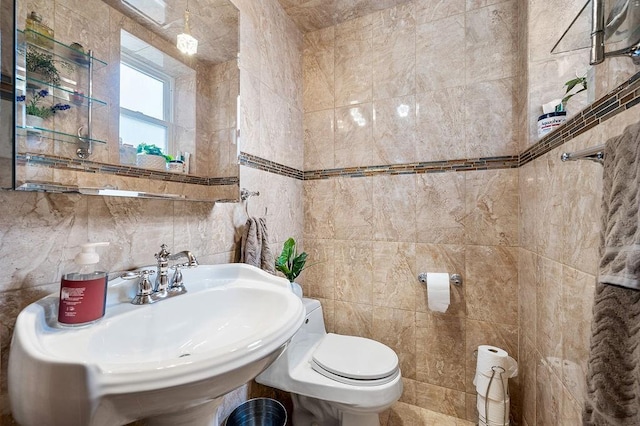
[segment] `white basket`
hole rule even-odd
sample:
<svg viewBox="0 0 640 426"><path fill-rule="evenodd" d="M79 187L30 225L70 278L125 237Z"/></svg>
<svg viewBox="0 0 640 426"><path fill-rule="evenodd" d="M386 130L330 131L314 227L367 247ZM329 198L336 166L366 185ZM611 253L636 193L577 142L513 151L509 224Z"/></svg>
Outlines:
<svg viewBox="0 0 640 426"><path fill-rule="evenodd" d="M136 164L138 167L162 171L166 171L166 159L162 156L154 155L150 155L142 153L138 153L136 157Z"/></svg>

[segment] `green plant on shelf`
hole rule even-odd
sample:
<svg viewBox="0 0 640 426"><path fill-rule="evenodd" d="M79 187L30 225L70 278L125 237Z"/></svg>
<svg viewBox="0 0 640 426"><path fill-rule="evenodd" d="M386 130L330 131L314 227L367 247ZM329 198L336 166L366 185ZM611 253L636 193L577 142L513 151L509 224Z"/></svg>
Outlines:
<svg viewBox="0 0 640 426"><path fill-rule="evenodd" d="M556 107L556 112L566 111L566 105L569 100L574 96L583 91L587 90L587 79L585 74L584 76L575 78L566 82L564 85L566 88L565 95L562 99L561 104ZM577 90L573 90L577 88Z"/></svg>
<svg viewBox="0 0 640 426"><path fill-rule="evenodd" d="M137 153L140 154L155 155L164 157L167 162L168 162L174 159L171 155L165 155L162 151L162 149L154 144L140 143L137 147Z"/></svg>
<svg viewBox="0 0 640 426"><path fill-rule="evenodd" d="M65 61L57 60L53 58L53 55L43 52L41 52L33 48L29 47L26 53L26 66L27 72L40 74L45 82L55 85L59 85L61 81L60 73L56 65L57 64L61 67L73 72L73 66Z"/></svg>
<svg viewBox="0 0 640 426"><path fill-rule="evenodd" d="M45 119L49 118L59 111L64 111L70 109L70 105L66 104L58 103L51 106L43 105L44 99L48 97L49 93L46 89L33 92L31 99L27 101L27 97L24 95L16 97L18 102L26 102L25 110L27 115L31 115Z"/></svg>

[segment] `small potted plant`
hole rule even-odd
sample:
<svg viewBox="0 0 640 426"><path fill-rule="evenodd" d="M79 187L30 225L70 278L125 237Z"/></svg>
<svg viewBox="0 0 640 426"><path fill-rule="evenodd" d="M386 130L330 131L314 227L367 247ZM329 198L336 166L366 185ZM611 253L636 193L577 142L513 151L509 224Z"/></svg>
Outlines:
<svg viewBox="0 0 640 426"><path fill-rule="evenodd" d="M554 100L555 106L554 110L546 113L543 105L543 108L544 115L539 116L537 125L538 129L538 136L542 137L559 127L566 122L567 118L566 104L572 97L581 92L587 90L587 81L586 76L578 77L568 81L563 85L566 87L564 97L560 100Z"/></svg>
<svg viewBox="0 0 640 426"><path fill-rule="evenodd" d="M44 100L49 96L49 92L45 89L33 92L31 99L27 101L27 97L24 95L16 97L18 102L26 102L25 111L26 114L25 123L27 127L34 128L30 131L39 133L41 128L43 128L43 121L51 117L59 111L64 111L70 109L70 105L58 103L51 106L43 105Z"/></svg>
<svg viewBox="0 0 640 426"><path fill-rule="evenodd" d="M562 99L561 104L556 107L556 112L566 111L566 105L569 100L570 99L577 94L587 90L587 81L586 76L578 77L574 79L567 81L564 85L566 88L565 95ZM575 88L579 89L571 93Z"/></svg>
<svg viewBox="0 0 640 426"><path fill-rule="evenodd" d="M172 157L163 153L161 148L153 144L140 143L137 147L136 165L143 168L166 171L166 163L172 160Z"/></svg>
<svg viewBox="0 0 640 426"><path fill-rule="evenodd" d="M298 254L295 240L293 238L289 238L283 245L283 249L280 255L276 260L275 265L276 270L281 271L289 281L293 292L300 297L302 297L302 288L295 280L305 268L306 261L308 256L306 252Z"/></svg>
<svg viewBox="0 0 640 426"><path fill-rule="evenodd" d="M52 55L32 48L29 48L26 53L26 70L31 77L46 83L57 85L61 84L61 79L59 71L55 64L58 63L63 67L72 71L73 67L66 62L62 61L54 60Z"/></svg>

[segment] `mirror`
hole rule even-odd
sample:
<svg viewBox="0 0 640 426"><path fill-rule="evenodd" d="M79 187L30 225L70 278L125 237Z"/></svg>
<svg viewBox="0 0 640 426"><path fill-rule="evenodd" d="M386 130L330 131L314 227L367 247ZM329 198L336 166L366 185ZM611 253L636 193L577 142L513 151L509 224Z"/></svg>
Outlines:
<svg viewBox="0 0 640 426"><path fill-rule="evenodd" d="M17 28L15 80L16 99L15 120L16 171L15 189L206 200L238 199L238 184L237 105L239 91L238 48L239 12L229 0L87 0L81 4L71 0L39 1L18 0L16 4ZM197 51L192 54L187 50L194 47Z"/></svg>

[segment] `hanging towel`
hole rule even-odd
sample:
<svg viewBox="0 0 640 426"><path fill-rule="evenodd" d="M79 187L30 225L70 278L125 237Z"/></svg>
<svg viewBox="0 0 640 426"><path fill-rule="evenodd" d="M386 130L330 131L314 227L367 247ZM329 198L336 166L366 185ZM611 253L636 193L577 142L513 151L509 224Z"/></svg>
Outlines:
<svg viewBox="0 0 640 426"><path fill-rule="evenodd" d="M587 369L587 392L583 414L583 425L640 425L640 290L640 231L639 227L640 179L640 123L626 127L622 135L611 139L606 143L603 187L601 241L601 257L594 301L590 354Z"/></svg>
<svg viewBox="0 0 640 426"><path fill-rule="evenodd" d="M270 249L268 241L268 235L265 218L260 218L250 217L247 221L241 243L241 257L239 261L262 269L270 273L275 274L275 259Z"/></svg>

